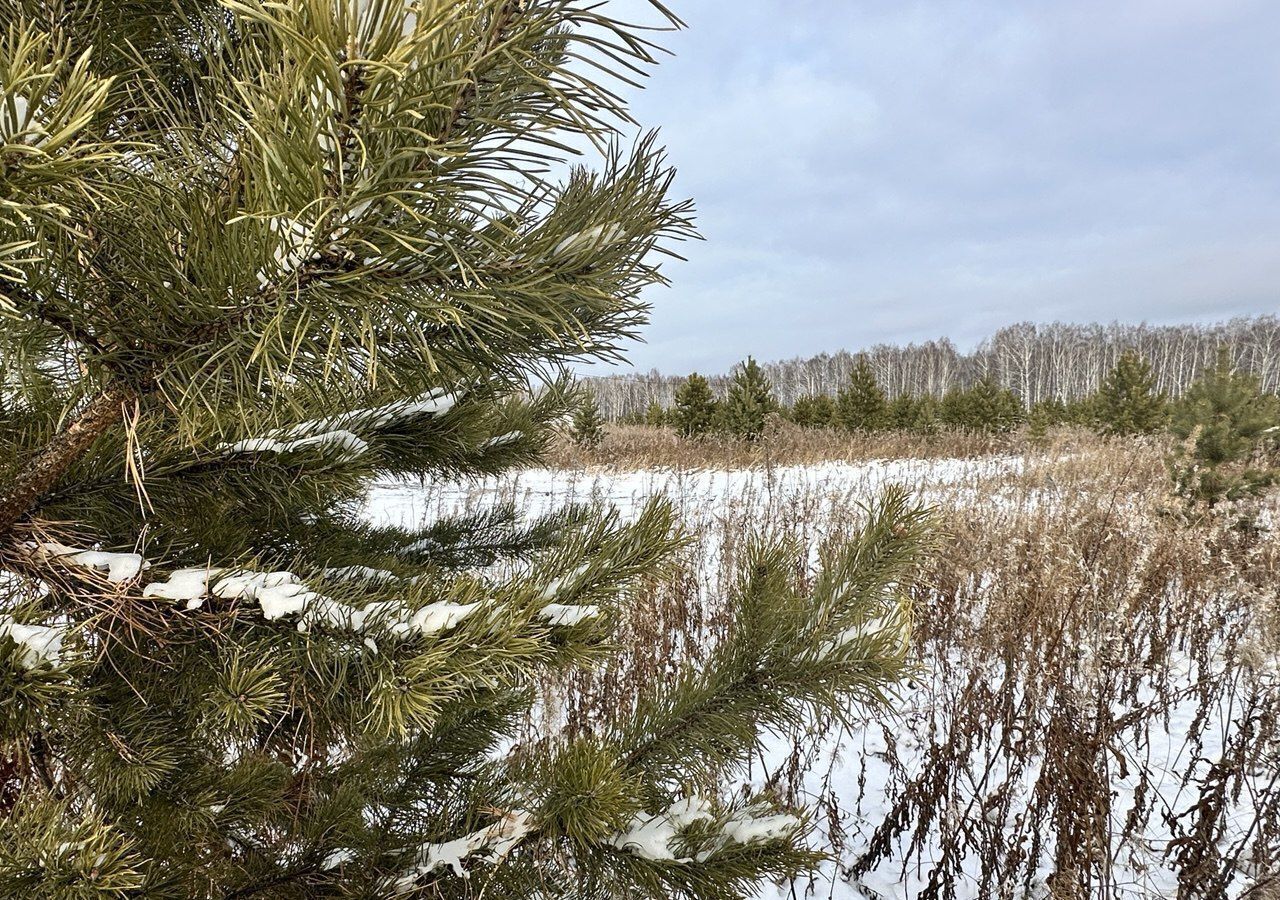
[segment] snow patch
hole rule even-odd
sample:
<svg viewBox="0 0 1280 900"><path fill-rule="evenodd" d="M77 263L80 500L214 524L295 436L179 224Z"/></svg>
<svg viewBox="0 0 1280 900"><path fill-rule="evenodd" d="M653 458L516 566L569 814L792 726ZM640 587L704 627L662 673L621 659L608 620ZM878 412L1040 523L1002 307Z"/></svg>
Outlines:
<svg viewBox="0 0 1280 900"><path fill-rule="evenodd" d="M152 597L177 601L186 601L186 609L195 609L200 607L209 593L208 583L210 579L219 575L224 571L219 568L204 567L174 570L165 582L154 582L147 585L142 592L143 597Z"/></svg>
<svg viewBox="0 0 1280 900"><path fill-rule="evenodd" d="M18 663L24 668L30 670L45 664L55 667L61 663L62 642L65 634L64 630L58 627L37 625L26 625L18 623L10 616L0 614L0 635L12 639L19 646Z"/></svg>
<svg viewBox="0 0 1280 900"><path fill-rule="evenodd" d="M447 842L425 844L418 852L413 868L398 879L394 885L397 893L407 893L413 890L418 879L442 867L448 867L455 875L466 878L468 874L462 864L464 859L474 855L495 862L505 858L532 829L530 812L517 810L506 813L498 822L470 834Z"/></svg>
<svg viewBox="0 0 1280 900"><path fill-rule="evenodd" d="M600 607L593 605L570 605L550 603L540 609L538 615L552 625L569 627L578 624L582 621L598 617L600 613Z"/></svg>
<svg viewBox="0 0 1280 900"><path fill-rule="evenodd" d="M54 541L36 543L35 551L38 556L45 559L56 558L72 564L98 571L105 571L108 582L117 583L129 581L150 565L138 553L115 553L70 547Z"/></svg>
<svg viewBox="0 0 1280 900"><path fill-rule="evenodd" d="M692 858L677 858L672 847L681 831L698 821L714 821L715 816L708 801L697 797L688 797L673 802L665 812L654 814L637 814L626 831L615 836L612 842L614 847L639 857L655 861L692 862Z"/></svg>

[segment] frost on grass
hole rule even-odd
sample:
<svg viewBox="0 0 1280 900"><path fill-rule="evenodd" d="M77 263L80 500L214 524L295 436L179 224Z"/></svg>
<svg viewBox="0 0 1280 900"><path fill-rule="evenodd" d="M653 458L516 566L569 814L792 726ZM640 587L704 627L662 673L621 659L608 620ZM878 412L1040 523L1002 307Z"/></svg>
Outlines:
<svg viewBox="0 0 1280 900"><path fill-rule="evenodd" d="M0 614L0 636L9 638L19 647L17 662L25 669L33 669L45 664L56 667L62 662L62 644L65 633L63 629L54 626L28 625L18 623L9 616Z"/></svg>
<svg viewBox="0 0 1280 900"><path fill-rule="evenodd" d="M464 836L447 842L426 844L418 850L412 868L397 879L394 886L399 894L414 891L418 879L440 868L449 868L456 876L467 877L463 861L472 856L494 862L504 859L532 829L531 814L521 809L507 813L497 822Z"/></svg>
<svg viewBox="0 0 1280 900"><path fill-rule="evenodd" d="M108 581L114 583L130 581L149 565L139 553L116 553L70 547L54 541L46 541L31 545L35 556L44 559L56 559L70 564L100 572L105 572Z"/></svg>

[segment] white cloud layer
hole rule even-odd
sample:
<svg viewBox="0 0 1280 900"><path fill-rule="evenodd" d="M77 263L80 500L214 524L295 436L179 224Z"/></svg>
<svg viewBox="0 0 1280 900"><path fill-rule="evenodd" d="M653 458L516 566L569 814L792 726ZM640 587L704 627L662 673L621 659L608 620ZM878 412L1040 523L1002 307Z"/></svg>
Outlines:
<svg viewBox="0 0 1280 900"><path fill-rule="evenodd" d="M1242 0L1083 0L1071 3L1003 0L865 0L690 0L673 6L690 27L662 41L678 55L665 61L634 101L640 122L660 126L680 173L676 189L695 198L706 243L688 246L690 262L670 267L675 286L650 295L655 307L647 343L631 352L637 368L722 370L749 353L770 358L948 335L966 345L1010 322L1026 319L1186 321L1275 311L1280 280L1280 91L1271 43L1280 26L1280 5ZM611 7L650 22L642 0L612 0Z"/></svg>

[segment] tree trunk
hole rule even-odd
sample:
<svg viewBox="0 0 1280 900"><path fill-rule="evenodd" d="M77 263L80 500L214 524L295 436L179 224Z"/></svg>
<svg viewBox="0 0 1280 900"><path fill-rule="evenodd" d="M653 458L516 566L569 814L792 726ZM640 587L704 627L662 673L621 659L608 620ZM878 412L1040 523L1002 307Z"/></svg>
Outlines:
<svg viewBox="0 0 1280 900"><path fill-rule="evenodd" d="M7 536L15 523L30 511L55 485L71 464L81 457L98 437L111 426L122 419L122 404L132 396L130 391L120 388L109 388L97 396L42 450L24 465L9 484L0 487L0 540Z"/></svg>

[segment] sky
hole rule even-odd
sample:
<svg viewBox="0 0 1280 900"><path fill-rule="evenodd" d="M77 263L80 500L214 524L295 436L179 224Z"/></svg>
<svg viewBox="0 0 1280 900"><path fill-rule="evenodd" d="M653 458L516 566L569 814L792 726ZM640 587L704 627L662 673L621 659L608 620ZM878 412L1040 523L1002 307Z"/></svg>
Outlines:
<svg viewBox="0 0 1280 900"><path fill-rule="evenodd" d="M748 354L767 360L948 336L965 350L999 328L1018 321L1209 321L1280 310L1280 5L1259 0L665 0L689 27L660 39L673 54L651 73L645 91L629 93L634 114L645 127L658 127L677 171L676 192L694 198L702 241L681 247L689 261L666 267L673 286L645 294L654 307L645 342L629 351L633 366L672 373L724 371ZM610 0L608 9L626 18L655 22L644 0Z"/></svg>

